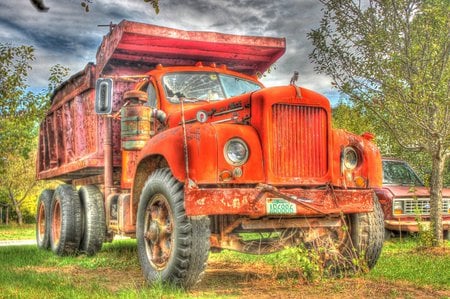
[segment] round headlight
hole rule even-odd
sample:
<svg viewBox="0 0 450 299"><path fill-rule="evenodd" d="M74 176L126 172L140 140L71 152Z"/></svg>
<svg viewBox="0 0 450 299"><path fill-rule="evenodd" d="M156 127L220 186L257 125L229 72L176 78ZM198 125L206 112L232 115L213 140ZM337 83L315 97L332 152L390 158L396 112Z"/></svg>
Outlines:
<svg viewBox="0 0 450 299"><path fill-rule="evenodd" d="M351 147L346 147L344 150L344 152L343 163L346 169L353 170L358 164L358 155L355 149Z"/></svg>
<svg viewBox="0 0 450 299"><path fill-rule="evenodd" d="M237 138L232 138L234 139L231 139L225 144L224 149L224 156L225 158L228 163L235 166L239 166L243 164L248 160L249 152L247 144L241 139Z"/></svg>

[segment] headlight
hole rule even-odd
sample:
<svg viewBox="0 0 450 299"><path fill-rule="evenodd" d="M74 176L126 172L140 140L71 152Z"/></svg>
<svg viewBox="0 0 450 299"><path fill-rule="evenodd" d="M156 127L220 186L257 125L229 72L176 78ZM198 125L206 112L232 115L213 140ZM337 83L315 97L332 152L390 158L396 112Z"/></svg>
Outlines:
<svg viewBox="0 0 450 299"><path fill-rule="evenodd" d="M232 165L237 166L243 165L248 159L249 155L249 152L247 144L241 139L239 138L232 138L225 144L224 149L224 156L227 162Z"/></svg>
<svg viewBox="0 0 450 299"><path fill-rule="evenodd" d="M350 147L346 147L344 150L343 155L343 160L342 162L345 168L349 170L353 170L358 165L359 159L358 154L354 148Z"/></svg>
<svg viewBox="0 0 450 299"><path fill-rule="evenodd" d="M393 214L396 215L400 215L404 214L403 209L403 201L394 201L393 204Z"/></svg>

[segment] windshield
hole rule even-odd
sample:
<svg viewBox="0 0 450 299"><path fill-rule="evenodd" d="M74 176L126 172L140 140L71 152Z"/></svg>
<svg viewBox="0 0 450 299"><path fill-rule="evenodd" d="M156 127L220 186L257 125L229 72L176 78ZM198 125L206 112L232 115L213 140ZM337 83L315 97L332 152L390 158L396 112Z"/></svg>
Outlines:
<svg viewBox="0 0 450 299"><path fill-rule="evenodd" d="M383 184L399 185L422 186L424 185L419 178L409 166L409 165L404 162L400 161L382 161L383 171Z"/></svg>
<svg viewBox="0 0 450 299"><path fill-rule="evenodd" d="M216 101L226 99L238 95L243 94L257 90L261 88L257 83L237 77L210 72L184 72L180 73L174 73L166 74L163 78L163 83L167 99L173 103L179 103L181 98L188 102L205 101Z"/></svg>

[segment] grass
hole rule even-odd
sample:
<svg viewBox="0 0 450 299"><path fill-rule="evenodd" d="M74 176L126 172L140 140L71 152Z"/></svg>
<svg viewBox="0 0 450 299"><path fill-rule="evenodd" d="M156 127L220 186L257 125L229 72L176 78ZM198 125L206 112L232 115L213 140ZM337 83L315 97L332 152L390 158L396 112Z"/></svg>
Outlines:
<svg viewBox="0 0 450 299"><path fill-rule="evenodd" d="M444 295L438 294L437 297L448 298L450 294L450 272L447 267L450 263L450 241L446 248L432 251L417 251L416 239L396 239L385 243L382 255L374 269L367 274L343 280L326 279L318 280L309 286L304 284L304 280L298 272L292 280L292 270L289 266L289 259L300 259L304 274L310 264L301 257L299 251L286 250L282 252L263 256L247 255L225 250L220 253L211 253L209 260L211 269L196 290L187 293L181 290L160 283L151 287L143 279L138 260L135 240L117 240L112 243L106 243L97 255L90 257L83 255L79 256L57 257L48 251L39 250L34 246L0 247L0 298L184 298L188 297L203 298L233 298L258 296L265 299L269 293L275 297L284 297L292 291L298 290L302 296L323 297L345 297L356 289L363 289L362 297L374 295L380 297L419 297L439 289ZM13 228L0 227L1 236L28 238L34 237L34 229L25 228L22 233L12 233ZM378 291L391 289L390 293L379 294Z"/></svg>
<svg viewBox="0 0 450 299"><path fill-rule="evenodd" d="M385 242L382 254L376 266L367 276L374 279L386 279L392 281L397 281L399 280L411 282L420 286L425 286L427 285L439 288L450 288L450 273L449 269L450 261L450 242L448 242L444 248L418 250L416 246L416 240L407 237L407 239Z"/></svg>
<svg viewBox="0 0 450 299"><path fill-rule="evenodd" d="M16 225L18 224L10 224L8 225L0 224L0 240L24 240L35 239L35 224L24 224L21 226Z"/></svg>

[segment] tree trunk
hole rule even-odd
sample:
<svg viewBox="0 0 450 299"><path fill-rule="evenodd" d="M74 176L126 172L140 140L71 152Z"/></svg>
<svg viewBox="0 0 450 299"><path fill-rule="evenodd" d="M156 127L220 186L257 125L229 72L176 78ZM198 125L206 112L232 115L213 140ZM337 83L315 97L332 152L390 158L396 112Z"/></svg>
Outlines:
<svg viewBox="0 0 450 299"><path fill-rule="evenodd" d="M17 217L17 222L19 226L22 226L23 222L23 218L22 213L19 206L17 205L15 206L15 210Z"/></svg>
<svg viewBox="0 0 450 299"><path fill-rule="evenodd" d="M9 223L9 207L6 207L6 211L5 224L8 225Z"/></svg>
<svg viewBox="0 0 450 299"><path fill-rule="evenodd" d="M431 229L433 233L433 246L440 246L443 242L443 232L442 215L443 203L442 198L443 178L443 174L445 165L445 161L443 153L439 151L433 154L432 159L433 159L432 168L431 178L430 183L430 211Z"/></svg>

